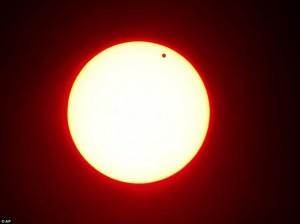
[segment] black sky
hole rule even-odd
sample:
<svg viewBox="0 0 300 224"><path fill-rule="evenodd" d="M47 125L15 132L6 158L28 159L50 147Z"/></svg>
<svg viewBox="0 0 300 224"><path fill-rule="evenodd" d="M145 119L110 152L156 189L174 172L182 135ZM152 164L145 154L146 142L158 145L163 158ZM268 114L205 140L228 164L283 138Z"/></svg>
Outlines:
<svg viewBox="0 0 300 224"><path fill-rule="evenodd" d="M269 3L221 3L181 1L140 2L114 1L48 3L41 1L37 3L22 3L12 2L1 5L1 118L0 179L0 218L12 219L14 223L229 223L298 223L296 175L297 147L291 139L298 137L294 131L296 113L292 108L296 94L296 52L293 42L300 39L296 29L293 5ZM202 148L194 160L179 173L165 180L147 185L133 185L117 182L104 176L92 168L78 153L68 132L66 113L68 95L73 81L80 70L89 59L111 45L132 40L153 41L173 48L189 60L201 74L209 95L211 107L211 120L207 137Z"/></svg>

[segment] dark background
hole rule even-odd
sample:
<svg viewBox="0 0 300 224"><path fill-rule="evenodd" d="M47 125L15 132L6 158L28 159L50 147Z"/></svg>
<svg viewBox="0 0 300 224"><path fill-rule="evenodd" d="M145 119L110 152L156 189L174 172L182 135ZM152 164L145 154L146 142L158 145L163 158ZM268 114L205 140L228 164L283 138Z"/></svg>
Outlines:
<svg viewBox="0 0 300 224"><path fill-rule="evenodd" d="M299 39L295 23L296 15L292 11L293 5L269 3L227 3L191 2L113 1L54 3L37 2L18 3L1 3L1 130L0 179L0 218L12 219L14 223L249 223L299 223L299 206L297 210L296 166L297 148L293 141L296 114L291 107L298 102L292 99L296 85L296 50L292 42ZM133 40L153 41L173 48L189 60L201 74L209 95L211 107L211 119L207 137L201 150L188 166L177 174L160 182L144 185L132 185L111 180L92 168L78 153L69 134L66 117L68 95L75 77L86 62L102 50L115 44Z"/></svg>

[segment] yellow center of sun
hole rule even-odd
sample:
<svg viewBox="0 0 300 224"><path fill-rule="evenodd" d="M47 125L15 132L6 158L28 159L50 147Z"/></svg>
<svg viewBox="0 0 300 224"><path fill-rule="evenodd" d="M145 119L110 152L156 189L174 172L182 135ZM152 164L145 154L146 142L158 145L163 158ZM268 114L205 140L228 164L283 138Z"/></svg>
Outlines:
<svg viewBox="0 0 300 224"><path fill-rule="evenodd" d="M162 45L146 42L128 42L113 46L101 52L89 61L81 71L74 83L69 97L68 108L68 121L70 132L76 146L81 154L87 161L91 165L100 172L109 177L123 182L134 183L146 183L158 181L173 175L189 163L199 150L205 138L209 121L209 102L205 87L198 73L186 59L176 52Z"/></svg>

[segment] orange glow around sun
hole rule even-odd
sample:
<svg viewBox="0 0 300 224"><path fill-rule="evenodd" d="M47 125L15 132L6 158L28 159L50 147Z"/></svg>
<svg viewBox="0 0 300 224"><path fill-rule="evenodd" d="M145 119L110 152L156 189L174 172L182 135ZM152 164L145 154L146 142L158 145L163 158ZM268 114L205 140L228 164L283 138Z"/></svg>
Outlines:
<svg viewBox="0 0 300 224"><path fill-rule="evenodd" d="M205 87L199 75L193 66L181 55L169 48L158 44L141 42L127 42L113 46L101 52L89 61L81 71L73 84L69 98L68 107L68 122L71 135L76 146L87 162L104 175L119 181L131 183L149 183L164 179L176 173L189 163L199 150L205 138L209 122L209 101Z"/></svg>

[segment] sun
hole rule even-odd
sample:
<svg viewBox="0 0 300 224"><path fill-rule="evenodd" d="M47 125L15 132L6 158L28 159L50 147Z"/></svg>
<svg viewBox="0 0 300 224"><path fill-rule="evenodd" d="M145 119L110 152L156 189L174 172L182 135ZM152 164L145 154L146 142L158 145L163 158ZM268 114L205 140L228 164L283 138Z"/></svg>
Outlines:
<svg viewBox="0 0 300 224"><path fill-rule="evenodd" d="M86 161L102 174L119 181L130 183L149 183L164 179L178 172L190 162L199 150L205 138L208 129L210 112L207 92L201 77L192 65L182 56L175 51L165 46L150 42L134 41L112 46L101 52L89 61L80 72L73 85L70 94L68 104L68 124L72 138L77 148Z"/></svg>

